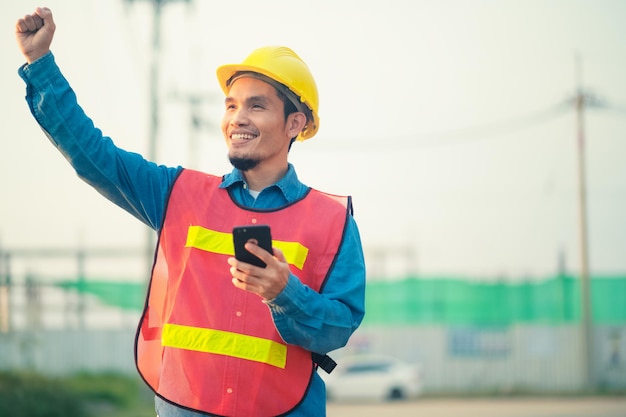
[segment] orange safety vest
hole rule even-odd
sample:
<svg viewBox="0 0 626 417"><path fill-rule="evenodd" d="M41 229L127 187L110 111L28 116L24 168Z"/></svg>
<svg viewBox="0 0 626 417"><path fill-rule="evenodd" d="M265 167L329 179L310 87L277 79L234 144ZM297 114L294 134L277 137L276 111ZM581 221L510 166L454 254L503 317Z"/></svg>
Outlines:
<svg viewBox="0 0 626 417"><path fill-rule="evenodd" d="M350 198L330 195L312 189L302 200L276 210L254 210L241 207L232 200L227 190L218 188L222 178L184 169L173 186L160 235L145 307L136 335L135 358L140 375L157 394L166 400L184 408L224 416L278 416L293 410L304 398L314 371L310 352L298 346L285 343L274 325L269 309L258 295L237 289L232 283L227 258L234 254L232 230L236 225L267 224L271 226L273 246L280 248L285 255L291 270L303 283L315 291L320 291L337 256L350 210Z"/></svg>

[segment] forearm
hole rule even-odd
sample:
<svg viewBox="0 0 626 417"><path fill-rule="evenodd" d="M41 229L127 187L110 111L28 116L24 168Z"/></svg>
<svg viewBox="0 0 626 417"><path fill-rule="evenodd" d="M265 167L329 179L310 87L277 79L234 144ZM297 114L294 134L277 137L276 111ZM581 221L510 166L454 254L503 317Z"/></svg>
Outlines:
<svg viewBox="0 0 626 417"><path fill-rule="evenodd" d="M75 94L55 63L53 55L49 53L31 64L20 68L20 75L27 84L27 101L33 115L51 141L70 163L74 168L79 176L111 201L123 208L148 225L156 229L160 224L164 202L171 183L177 174L178 169L159 167L143 159L140 155L117 148L110 138L104 136L87 116L78 104Z"/></svg>
<svg viewBox="0 0 626 417"><path fill-rule="evenodd" d="M360 324L364 315L365 269L360 242L355 224L351 223L336 263L322 292L318 293L301 283L293 274L282 293L275 299L268 303L276 326L283 339L288 343L298 345L310 351L323 354L344 346L352 334Z"/></svg>

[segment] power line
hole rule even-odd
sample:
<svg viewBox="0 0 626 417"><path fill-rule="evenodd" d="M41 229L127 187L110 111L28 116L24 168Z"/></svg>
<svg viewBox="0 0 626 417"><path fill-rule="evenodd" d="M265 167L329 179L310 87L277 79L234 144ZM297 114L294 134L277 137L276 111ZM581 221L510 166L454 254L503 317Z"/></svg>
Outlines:
<svg viewBox="0 0 626 417"><path fill-rule="evenodd" d="M515 133L552 121L576 108L576 103L581 93L586 108L594 108L611 112L620 116L626 116L626 106L622 106L611 104L595 95L589 92L581 92L550 107L513 118L505 119L467 127L438 132L419 134L400 141L393 142L401 146L401 150L432 148L470 143L498 138ZM353 151L374 151L383 148L388 149L387 142L380 137L363 139L355 138L348 139L342 138L327 138L323 141L334 149L340 149L344 147Z"/></svg>
<svg viewBox="0 0 626 417"><path fill-rule="evenodd" d="M513 118L496 121L447 131L419 134L400 141L394 141L403 149L428 148L462 144L490 139L514 133L554 120L573 108L571 100L566 100L547 108ZM332 145L334 149L345 147L355 151L363 151L376 150L380 148L387 148L387 142L378 138L342 140L338 139L329 139L324 142ZM358 142L358 146L354 147L354 142Z"/></svg>
<svg viewBox="0 0 626 417"><path fill-rule="evenodd" d="M457 144L480 141L515 133L553 120L564 114L571 109L571 104L567 101L560 103L545 109L514 118L492 122L485 124L467 127L439 133L431 135L424 135L417 138L417 141L431 141L431 143L418 144L419 147L431 147Z"/></svg>

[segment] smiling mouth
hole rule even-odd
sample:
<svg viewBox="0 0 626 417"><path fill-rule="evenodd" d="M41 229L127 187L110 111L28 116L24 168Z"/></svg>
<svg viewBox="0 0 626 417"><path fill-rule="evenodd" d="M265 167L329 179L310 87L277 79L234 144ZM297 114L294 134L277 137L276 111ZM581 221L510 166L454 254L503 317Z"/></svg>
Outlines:
<svg viewBox="0 0 626 417"><path fill-rule="evenodd" d="M256 138L258 136L250 134L248 134L236 133L231 135L231 139L234 140L251 140Z"/></svg>

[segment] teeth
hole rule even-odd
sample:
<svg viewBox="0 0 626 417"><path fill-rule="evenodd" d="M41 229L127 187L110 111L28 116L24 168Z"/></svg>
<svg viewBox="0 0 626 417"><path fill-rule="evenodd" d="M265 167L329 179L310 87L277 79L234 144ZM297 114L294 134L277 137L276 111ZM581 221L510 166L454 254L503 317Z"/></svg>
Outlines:
<svg viewBox="0 0 626 417"><path fill-rule="evenodd" d="M247 134L232 134L232 139L242 140L246 140L253 139L254 137L253 135Z"/></svg>

